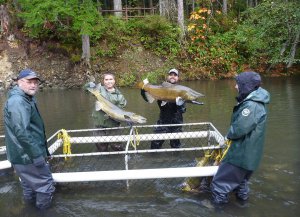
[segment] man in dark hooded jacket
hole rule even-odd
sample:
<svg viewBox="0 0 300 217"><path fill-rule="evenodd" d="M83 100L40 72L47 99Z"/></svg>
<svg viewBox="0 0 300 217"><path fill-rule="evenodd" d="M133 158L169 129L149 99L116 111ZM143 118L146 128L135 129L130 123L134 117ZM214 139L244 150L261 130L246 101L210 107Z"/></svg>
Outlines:
<svg viewBox="0 0 300 217"><path fill-rule="evenodd" d="M228 203L228 194L235 190L237 198L243 201L247 200L249 196L249 191L248 182L254 170L258 168L263 152L264 137L267 114L265 106L269 103L270 99L269 93L264 89L260 87L261 83L261 78L259 74L255 72L243 72L236 77L236 87L238 91L238 95L237 98L238 104L234 107L229 130L226 136L228 140L231 140L231 145L225 157L222 161L217 172L213 178L211 186L213 203L219 204Z"/></svg>

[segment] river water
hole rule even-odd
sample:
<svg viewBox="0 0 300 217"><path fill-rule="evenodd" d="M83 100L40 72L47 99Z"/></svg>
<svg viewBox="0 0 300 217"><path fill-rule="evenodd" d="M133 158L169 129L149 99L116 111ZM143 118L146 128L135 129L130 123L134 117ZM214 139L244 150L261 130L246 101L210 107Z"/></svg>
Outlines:
<svg viewBox="0 0 300 217"><path fill-rule="evenodd" d="M179 217L184 216L192 217L201 216L220 216L224 217L235 216L296 216L300 211L300 137L299 133L300 125L300 77L290 78L263 78L263 87L271 93L271 102L268 107L269 115L267 126L264 157L259 168L254 174L250 183L251 192L249 201L244 204L238 203L232 195L230 203L222 207L214 207L209 203L210 195L205 193L201 194L183 193L175 189L171 189L163 186L147 191L141 191L147 184L139 185L129 191L121 186L112 187L114 183L99 183L92 186L68 187L58 189L54 199L53 207L46 211L41 212L30 206L25 206L21 199L22 193L17 178L11 174L0 176L0 216L24 216L141 216L145 217L156 216L160 217L167 216ZM80 90L49 90L40 92L37 96L39 108L45 122L48 137L60 129L83 129L92 127L90 112L94 105L94 98ZM200 106L187 104L187 111L184 116L185 122L211 122L224 136L228 127L233 106L236 102L234 98L236 93L234 80L222 80L218 81L200 81L182 83L206 95L202 100L206 105ZM128 105L126 109L142 115L148 119L147 124L154 124L158 116L158 109L156 103L148 104L144 102L137 89L123 88L121 90L128 101ZM1 93L0 105L1 111L5 100L5 94ZM0 134L3 135L2 115L0 121Z"/></svg>

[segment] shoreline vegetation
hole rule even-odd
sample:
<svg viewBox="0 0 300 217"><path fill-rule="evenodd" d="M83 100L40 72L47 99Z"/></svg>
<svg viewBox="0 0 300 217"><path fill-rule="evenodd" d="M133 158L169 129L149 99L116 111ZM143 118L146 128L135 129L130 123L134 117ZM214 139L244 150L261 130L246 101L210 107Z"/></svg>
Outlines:
<svg viewBox="0 0 300 217"><path fill-rule="evenodd" d="M13 80L21 69L28 67L39 73L43 79L42 88L80 88L89 80L99 81L102 74L108 71L115 72L118 86L134 86L137 82L147 78L152 83L159 83L165 79L165 73L171 68L177 68L182 74L182 80L217 79L233 78L240 72L250 70L258 72L263 76L291 76L300 72L299 30L300 16L300 3L295 0L259 0L252 6L241 0L229 5L220 5L213 1L208 0L192 4L185 0L182 6L179 1L168 0L173 4L166 6L168 14L160 12L124 20L121 13L104 14L98 9L100 5L103 11L113 6L113 1L106 5L104 1L72 1L67 4L62 0L53 1L45 0L30 1L26 0L13 1L9 0L0 0L0 18L1 22L0 41L0 80L1 88L5 89L12 85ZM143 1L159 8L164 0L156 1ZM127 1L131 7L138 7L139 1ZM183 14L184 20L176 19Z"/></svg>

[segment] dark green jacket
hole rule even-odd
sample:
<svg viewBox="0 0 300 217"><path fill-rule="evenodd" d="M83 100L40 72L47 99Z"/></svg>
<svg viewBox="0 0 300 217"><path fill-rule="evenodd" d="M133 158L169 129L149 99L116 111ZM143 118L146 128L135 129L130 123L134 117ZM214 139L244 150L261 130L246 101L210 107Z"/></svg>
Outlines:
<svg viewBox="0 0 300 217"><path fill-rule="evenodd" d="M234 108L229 131L226 137L232 141L231 147L222 162L227 162L239 167L252 171L258 168L263 153L264 139L265 129L267 114L265 104L269 103L270 97L268 92L264 89L260 87L256 90L250 93L244 100L237 104Z"/></svg>
<svg viewBox="0 0 300 217"><path fill-rule="evenodd" d="M112 127L116 127L120 126L120 122L116 121L111 118L104 112L102 110L98 111L97 112L94 108L92 115L94 121L94 125L97 127L103 127L107 128ZM117 106L121 108L123 108L126 106L127 102L126 100L120 91L116 88L115 87L115 92L110 92L106 90L104 86L100 86L99 88L98 86L99 91L104 98L105 98Z"/></svg>
<svg viewBox="0 0 300 217"><path fill-rule="evenodd" d="M5 140L8 160L13 164L32 164L34 159L42 156L46 157L48 152L46 139L44 125L43 121L36 107L35 98L28 95L16 85L8 94L8 99L6 102L4 109L5 135Z"/></svg>

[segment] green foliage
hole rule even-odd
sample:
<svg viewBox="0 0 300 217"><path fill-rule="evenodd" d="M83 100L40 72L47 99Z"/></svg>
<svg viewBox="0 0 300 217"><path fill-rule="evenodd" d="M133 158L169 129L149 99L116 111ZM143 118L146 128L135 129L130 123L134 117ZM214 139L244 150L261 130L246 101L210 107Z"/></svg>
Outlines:
<svg viewBox="0 0 300 217"><path fill-rule="evenodd" d="M104 39L110 41L110 42L121 43L126 39L126 35L129 33L126 21L114 16L110 16L103 20L102 26L103 25L102 30L103 28L103 31L101 37L98 38L100 39Z"/></svg>
<svg viewBox="0 0 300 217"><path fill-rule="evenodd" d="M242 25L241 25L236 29L227 34L231 34L233 36L232 40L236 45L235 47L237 52L239 56L245 58L250 64L251 65L255 67L261 61L257 61L264 56L263 60L267 58L267 54L266 50L268 49L268 44L263 36L262 38L260 29L256 28L254 26Z"/></svg>
<svg viewBox="0 0 300 217"><path fill-rule="evenodd" d="M235 48L235 44L231 42L234 38L232 34L227 34L228 31L236 26L235 20L229 16L225 16L219 11L215 11L215 15L212 15L212 10L205 8L200 8L191 14L189 23L188 27L190 42L187 47L187 52L191 58L195 61L197 65L204 67L213 73L208 74L211 76L216 76L216 74L225 74L234 70L235 70L234 66L239 65L240 59Z"/></svg>
<svg viewBox="0 0 300 217"><path fill-rule="evenodd" d="M300 5L299 1L266 0L256 7L247 11L244 15L244 22L236 31L236 39L242 49L246 51L253 62L258 62L261 56L265 56L268 57L267 62L275 64L281 63L285 63L292 61L295 63L300 62L300 58L299 53L294 60L292 60L291 51L293 44L294 44L296 35L300 33Z"/></svg>
<svg viewBox="0 0 300 217"><path fill-rule="evenodd" d="M142 76L142 80L146 79L146 77L151 84L155 84L159 83L164 80L165 80L166 72L169 70L165 68L160 68L155 71L149 72L147 73Z"/></svg>
<svg viewBox="0 0 300 217"><path fill-rule="evenodd" d="M74 63L80 61L81 35L89 35L90 39L92 59L103 58L112 58L120 54L128 47L139 48L141 44L147 49L164 58L164 67L144 75L153 83L157 83L165 78L166 67L168 60L172 64L180 59L180 66L190 68L190 77L198 77L195 72L202 70L209 76L228 75L235 73L245 64L250 64L254 67L268 63L276 64L281 63L300 63L299 49L294 59L292 55L296 37L300 31L300 5L298 0L264 0L256 7L247 9L245 0L228 0L230 7L227 15L223 15L217 2L207 0L201 1L201 8L192 12L188 22L188 33L185 41L180 39L180 28L161 16L155 15L147 16L142 19L131 19L127 21L114 16L102 17L97 10L98 1L92 0L54 0L18 0L18 16L23 19L24 25L22 30L31 37L46 41L53 41L60 42L51 44L49 49L68 54ZM120 84L125 86L132 85L136 79L136 74L125 73L120 76ZM127 1L128 5L138 5L138 0ZM134 71L135 64L131 64L128 69ZM10 1L0 0L5 3ZM128 55L134 56L129 51ZM200 5L199 0L196 5ZM122 57L127 56L122 53Z"/></svg>
<svg viewBox="0 0 300 217"><path fill-rule="evenodd" d="M147 78L148 79L150 83L155 84L159 82L160 78L159 79L159 74L154 72L150 72L146 73L143 77L144 77L143 80Z"/></svg>
<svg viewBox="0 0 300 217"><path fill-rule="evenodd" d="M112 16L111 16L104 19L102 18L101 26L98 26L102 29L96 34L94 34L98 37L94 39L95 43L94 43L97 50L97 51L93 53L99 57L112 57L116 55L117 55L118 49L119 47L124 46L125 42L127 41L128 29L125 21L119 18Z"/></svg>
<svg viewBox="0 0 300 217"><path fill-rule="evenodd" d="M136 75L131 73L124 73L120 74L118 81L119 86L133 86L136 82Z"/></svg>
<svg viewBox="0 0 300 217"><path fill-rule="evenodd" d="M75 64L80 62L81 60L81 55L75 54L71 54L71 55L70 59L72 63L76 63Z"/></svg>
<svg viewBox="0 0 300 217"><path fill-rule="evenodd" d="M25 21L25 30L31 37L48 38L55 38L63 40L67 38L80 38L79 36L83 34L87 34L93 37L97 34L99 30L98 26L101 21L100 17L92 0L81 1L79 0L57 0L53 1L49 0L18 0L22 10L19 16Z"/></svg>
<svg viewBox="0 0 300 217"><path fill-rule="evenodd" d="M132 33L137 35L142 43L146 48L154 51L160 55L166 55L170 54L175 56L179 53L180 49L180 44L178 40L180 34L180 30L178 27L173 25L163 17L155 15L153 16L147 16L143 19L131 20L129 24L129 27Z"/></svg>
<svg viewBox="0 0 300 217"><path fill-rule="evenodd" d="M295 63L300 62L299 51L294 59L291 55L292 47L295 41L296 36L300 31L300 5L298 1L269 0L265 0L255 8L250 8L242 14L242 23L237 23L237 18L216 13L211 17L212 11L206 8L199 9L191 14L190 21L188 28L191 41L186 48L190 58L198 64L215 73L225 73L237 71L245 64L250 64L253 68L258 67L262 64L272 63L277 64L291 62Z"/></svg>
<svg viewBox="0 0 300 217"><path fill-rule="evenodd" d="M109 43L109 46L107 46L107 49L103 49L102 47L102 49L98 47L94 48L98 51L94 52L96 56L101 57L112 57L116 55L117 51L117 46L113 43Z"/></svg>

